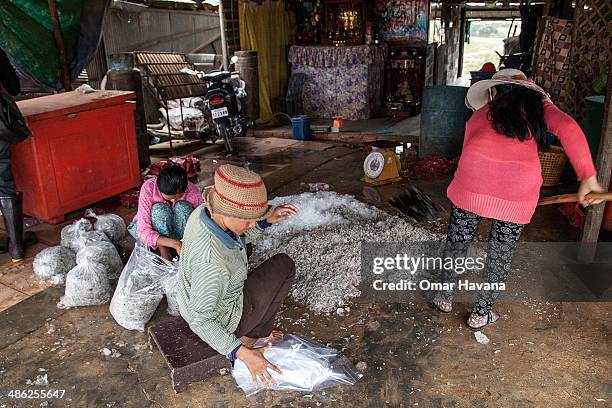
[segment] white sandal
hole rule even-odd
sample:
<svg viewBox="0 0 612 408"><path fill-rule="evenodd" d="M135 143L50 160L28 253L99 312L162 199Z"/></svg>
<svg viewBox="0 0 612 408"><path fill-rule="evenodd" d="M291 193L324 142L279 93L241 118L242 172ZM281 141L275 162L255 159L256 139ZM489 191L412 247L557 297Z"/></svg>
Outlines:
<svg viewBox="0 0 612 408"><path fill-rule="evenodd" d="M433 298L432 303L435 308L441 312L446 313L450 313L452 310L452 301L442 299L437 293Z"/></svg>
<svg viewBox="0 0 612 408"><path fill-rule="evenodd" d="M467 321L467 325L471 328L476 330L481 329L491 324L496 322L500 317L499 313L492 309L491 309L486 316L482 316L472 312Z"/></svg>

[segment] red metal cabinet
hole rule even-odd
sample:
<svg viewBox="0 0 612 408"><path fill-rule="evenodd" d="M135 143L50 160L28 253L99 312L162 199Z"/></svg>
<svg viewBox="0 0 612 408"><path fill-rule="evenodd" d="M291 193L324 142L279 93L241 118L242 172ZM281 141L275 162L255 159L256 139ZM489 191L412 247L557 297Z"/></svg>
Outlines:
<svg viewBox="0 0 612 408"><path fill-rule="evenodd" d="M133 112L136 104L128 101L134 98L134 93L121 91L98 91L87 94L72 92L58 94L17 102L27 121L33 135L21 143L12 146L12 165L17 189L23 192L25 213L51 224L61 223L66 213L82 208L140 185L139 166Z"/></svg>

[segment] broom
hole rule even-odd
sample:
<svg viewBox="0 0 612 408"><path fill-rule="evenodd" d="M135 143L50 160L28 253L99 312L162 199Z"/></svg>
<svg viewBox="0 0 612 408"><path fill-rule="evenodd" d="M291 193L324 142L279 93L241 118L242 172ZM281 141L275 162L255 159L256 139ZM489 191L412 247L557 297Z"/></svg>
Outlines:
<svg viewBox="0 0 612 408"><path fill-rule="evenodd" d="M538 205L548 205L564 203L571 203L579 201L576 194L565 194L563 195L559 195L547 197L543 198L538 201ZM612 192L608 192L606 193L590 193L586 195L586 198L594 200L612 201Z"/></svg>

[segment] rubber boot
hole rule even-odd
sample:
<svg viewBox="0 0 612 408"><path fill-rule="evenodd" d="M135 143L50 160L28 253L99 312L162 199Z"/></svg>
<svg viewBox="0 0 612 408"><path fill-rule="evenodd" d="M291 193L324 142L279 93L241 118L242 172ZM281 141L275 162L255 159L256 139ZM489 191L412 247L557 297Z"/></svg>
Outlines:
<svg viewBox="0 0 612 408"><path fill-rule="evenodd" d="M6 230L9 237L9 251L13 262L21 262L24 257L23 217L22 206L22 194L17 192L17 195L13 197L0 197L0 204L4 218Z"/></svg>

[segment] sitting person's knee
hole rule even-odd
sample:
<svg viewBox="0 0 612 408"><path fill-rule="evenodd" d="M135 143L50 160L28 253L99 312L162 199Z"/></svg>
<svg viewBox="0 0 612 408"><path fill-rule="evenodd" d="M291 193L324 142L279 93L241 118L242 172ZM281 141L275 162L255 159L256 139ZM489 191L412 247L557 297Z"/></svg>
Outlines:
<svg viewBox="0 0 612 408"><path fill-rule="evenodd" d="M290 256L285 253L280 253L275 255L274 254L275 261L279 262L282 266L280 269L285 272L288 278L293 278L295 274L295 262Z"/></svg>
<svg viewBox="0 0 612 408"><path fill-rule="evenodd" d="M154 230L163 236L170 236L172 229L171 223L172 217L172 210L168 204L162 203L154 203L151 208L151 225L153 230Z"/></svg>
<svg viewBox="0 0 612 408"><path fill-rule="evenodd" d="M174 209L175 211L179 211L187 213L191 213L194 209L193 207L188 201L184 200L178 200L174 205Z"/></svg>
<svg viewBox="0 0 612 408"><path fill-rule="evenodd" d="M160 215L170 215L172 210L171 209L170 205L165 203L157 202L158 203L154 203L151 207L151 215L152 217Z"/></svg>

